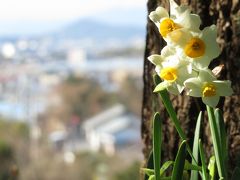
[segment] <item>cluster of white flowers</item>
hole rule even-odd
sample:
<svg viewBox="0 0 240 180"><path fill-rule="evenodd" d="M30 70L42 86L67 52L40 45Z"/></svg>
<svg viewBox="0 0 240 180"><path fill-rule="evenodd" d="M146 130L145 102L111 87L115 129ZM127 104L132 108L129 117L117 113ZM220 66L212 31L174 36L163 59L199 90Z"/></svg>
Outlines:
<svg viewBox="0 0 240 180"><path fill-rule="evenodd" d="M147 58L157 67L155 69L157 73L163 81L155 88L155 92L165 89L174 94L180 94L185 88L188 95L196 97L202 97L202 101L207 105L214 107L218 104L220 96L229 96L233 93L230 81L219 81L208 67L212 59L216 58L220 53L220 48L216 41L217 31L215 24L202 30L199 29L201 22L200 16L191 13L189 8L184 5L179 6L172 0L170 0L170 16L164 7L159 7L154 11L150 13L149 18L155 23L159 30L159 32L167 44L162 50L160 55L154 54Z"/></svg>

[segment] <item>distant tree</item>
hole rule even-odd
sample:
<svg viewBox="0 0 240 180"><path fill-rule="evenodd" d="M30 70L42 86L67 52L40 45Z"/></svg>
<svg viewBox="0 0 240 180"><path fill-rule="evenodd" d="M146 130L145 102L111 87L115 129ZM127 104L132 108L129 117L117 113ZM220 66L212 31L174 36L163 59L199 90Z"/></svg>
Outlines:
<svg viewBox="0 0 240 180"><path fill-rule="evenodd" d="M48 117L51 116L59 119L63 122L67 122L74 116L80 117L80 122L99 112L107 108L116 102L115 99L116 96L112 93L106 92L97 81L91 79L74 77L72 76L62 83L59 87L54 90L54 93L58 94L62 102L56 107L54 106L49 108L47 115Z"/></svg>
<svg viewBox="0 0 240 180"><path fill-rule="evenodd" d="M130 111L140 116L141 100L141 94L142 84L139 77L126 76L126 77L123 81L118 83L118 90L114 91L109 91L104 88L99 82L93 79L89 78L80 78L71 76L65 81L55 89L53 93L58 95L61 99L61 103L56 106L49 107L49 108L45 115L45 119L49 117L53 117L58 118L63 122L67 122L74 116L78 116L82 122L83 121L88 118L112 106L117 103L121 103L125 105ZM135 99L130 101L129 99Z"/></svg>
<svg viewBox="0 0 240 180"><path fill-rule="evenodd" d="M117 92L118 98L120 103L124 104L127 108L128 110L134 113L140 117L141 115L141 110L140 112L141 107L142 95L142 83L140 78L138 77L133 77L129 76L120 85L120 90L121 91Z"/></svg>
<svg viewBox="0 0 240 180"><path fill-rule="evenodd" d="M8 143L3 140L0 140L0 163L1 161L0 168L0 179L9 179L10 177L10 168L11 164L13 161L13 157L12 148Z"/></svg>
<svg viewBox="0 0 240 180"><path fill-rule="evenodd" d="M185 3L189 5L194 13L199 14L202 20L202 27L208 26L212 24L216 24L218 28L218 41L221 47L222 51L221 55L211 63L210 68L220 64L224 64L224 69L220 75L220 79L230 79L232 82L232 86L234 91L234 95L230 97L222 98L218 107L223 108L228 134L228 145L230 153L229 162L230 167L235 166L237 163L240 167L239 159L240 155L240 88L240 45L240 1L238 0L185 0L177 1L179 3ZM164 160L169 159L173 159L179 143L179 137L174 129L173 125L170 121L167 114L164 109L163 105L159 102L158 97L152 93L154 87L152 79L153 65L146 58L152 54L159 53L165 44L164 40L160 37L157 29L154 24L148 18L147 27L146 48L144 58L144 73L143 77L144 83L143 101L142 110L142 138L145 146L144 146L143 150L146 160L152 146L151 135L151 124L150 122L155 111L159 111L164 121L163 122L163 152ZM195 121L199 110L205 110L205 108L201 102L202 101L194 101L193 98L184 96L170 96L180 119L182 127L183 127L188 137L192 139L195 127ZM210 133L207 119L205 118L204 132L202 136L208 156L212 153L212 145L209 133ZM169 9L168 0L148 0L147 6L148 10L148 14L159 5L160 5Z"/></svg>

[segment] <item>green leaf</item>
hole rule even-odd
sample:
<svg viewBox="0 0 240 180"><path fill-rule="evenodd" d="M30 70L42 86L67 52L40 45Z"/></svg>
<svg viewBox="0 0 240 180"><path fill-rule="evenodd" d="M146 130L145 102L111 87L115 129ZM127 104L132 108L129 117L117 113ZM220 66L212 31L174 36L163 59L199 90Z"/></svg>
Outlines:
<svg viewBox="0 0 240 180"><path fill-rule="evenodd" d="M238 167L236 167L233 172L233 174L231 180L239 180L240 174L240 168Z"/></svg>
<svg viewBox="0 0 240 180"><path fill-rule="evenodd" d="M186 152L186 140L184 140L181 144L178 150L177 155L175 159L175 160L173 168L172 176L171 180L177 180L182 179L183 175L184 166L185 162Z"/></svg>
<svg viewBox="0 0 240 180"><path fill-rule="evenodd" d="M196 125L193 145L193 157L195 158L192 158L192 164L194 165L198 165L199 148L198 145L199 144L198 141L200 137L201 122L203 119L203 115L202 111L201 111L198 116L198 117ZM198 180L198 172L192 170L191 172L191 176L190 180Z"/></svg>
<svg viewBox="0 0 240 180"><path fill-rule="evenodd" d="M209 161L208 167L210 176L211 176L211 180L214 180L215 179L216 171L215 173L216 161L215 156L212 156Z"/></svg>
<svg viewBox="0 0 240 180"><path fill-rule="evenodd" d="M218 128L216 122L215 116L214 115L213 108L209 106L207 106L207 110L208 114L210 129L211 133L213 142L214 152L216 160L217 167L219 176L224 178L225 180L226 178L226 173L224 163L222 156L223 155L221 147L219 133Z"/></svg>
<svg viewBox="0 0 240 180"><path fill-rule="evenodd" d="M170 117L174 124L176 129L180 136L182 140L186 140L186 136L181 127L175 111L173 107L170 99L169 96L168 92L165 90L161 91L159 93L163 103ZM160 84L161 82L161 80L158 75L155 74L154 77L154 81L155 85Z"/></svg>
<svg viewBox="0 0 240 180"><path fill-rule="evenodd" d="M189 180L189 176L188 171L184 170L183 172L183 176L182 180Z"/></svg>
<svg viewBox="0 0 240 180"><path fill-rule="evenodd" d="M171 180L171 176L167 177L161 177L161 180Z"/></svg>
<svg viewBox="0 0 240 180"><path fill-rule="evenodd" d="M166 81L162 81L164 82L159 83L155 88L153 92L159 92L165 90L169 85L170 84Z"/></svg>
<svg viewBox="0 0 240 180"><path fill-rule="evenodd" d="M191 170L196 172L197 171L201 171L202 170L201 167L198 166L190 163L186 160L185 159L184 170Z"/></svg>
<svg viewBox="0 0 240 180"><path fill-rule="evenodd" d="M154 169L153 156L153 151L151 151L148 158L147 165L147 169ZM145 172L144 179L144 180L148 180L148 176L149 177Z"/></svg>
<svg viewBox="0 0 240 180"><path fill-rule="evenodd" d="M169 95L166 89L158 92L162 101L169 115L172 122L173 122L176 129L182 141L186 140L186 136L180 125L179 121L177 117L177 115L172 105L171 101L169 97ZM155 74L153 77L154 83L156 85L160 84L161 82L161 80L158 75ZM192 153L191 149L188 144L187 147L187 149L191 157L194 159Z"/></svg>
<svg viewBox="0 0 240 180"><path fill-rule="evenodd" d="M151 175L148 179L149 180L155 180L155 175Z"/></svg>
<svg viewBox="0 0 240 180"><path fill-rule="evenodd" d="M199 146L200 156L202 167L203 180L208 180L207 170L205 156L203 148L201 141L201 139L199 139Z"/></svg>
<svg viewBox="0 0 240 180"><path fill-rule="evenodd" d="M141 169L144 173L145 174L149 176L154 175L154 169L142 168Z"/></svg>
<svg viewBox="0 0 240 180"><path fill-rule="evenodd" d="M160 175L161 157L161 137L162 137L161 133L162 125L162 121L159 113L155 113L153 121L153 154L154 164L155 178L156 180L160 180Z"/></svg>
<svg viewBox="0 0 240 180"><path fill-rule="evenodd" d="M164 172L172 165L175 163L172 161L166 161L162 166L160 170L160 176L163 176ZM161 177L161 179L162 179L162 178Z"/></svg>
<svg viewBox="0 0 240 180"><path fill-rule="evenodd" d="M227 170L228 153L227 141L227 137L225 125L223 115L220 109L216 109L214 113L216 121L218 133L220 142L222 155L223 163L223 165L226 172Z"/></svg>

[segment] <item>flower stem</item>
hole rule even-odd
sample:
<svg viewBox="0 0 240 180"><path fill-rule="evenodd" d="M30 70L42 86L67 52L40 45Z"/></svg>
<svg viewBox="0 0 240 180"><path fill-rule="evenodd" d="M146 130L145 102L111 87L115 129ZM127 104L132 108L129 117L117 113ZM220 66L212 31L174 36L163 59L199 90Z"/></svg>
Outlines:
<svg viewBox="0 0 240 180"><path fill-rule="evenodd" d="M224 166L224 164L222 156L223 155L221 149L220 139L217 127L216 120L214 115L214 111L212 107L208 106L207 105L207 110L208 114L210 129L211 133L213 142L214 152L215 154L217 167L220 178L226 179L226 174Z"/></svg>
<svg viewBox="0 0 240 180"><path fill-rule="evenodd" d="M184 132L181 127L181 126L177 117L177 115L173 107L168 93L166 89L165 90L159 91L160 97L170 117L170 118L174 124L175 127L182 141L187 140L186 136ZM158 75L155 74L153 77L155 85L156 85L162 82ZM195 162L195 158L194 158L190 147L187 142L187 149L190 155L194 160Z"/></svg>
<svg viewBox="0 0 240 180"><path fill-rule="evenodd" d="M160 96L163 103L170 117L173 122L178 133L182 140L182 141L186 140L186 136L181 127L175 111L170 100L169 95L167 91L168 90L161 90L163 91L159 91ZM155 85L159 84L161 81L162 80L158 77L159 76L155 74L154 77L154 81Z"/></svg>

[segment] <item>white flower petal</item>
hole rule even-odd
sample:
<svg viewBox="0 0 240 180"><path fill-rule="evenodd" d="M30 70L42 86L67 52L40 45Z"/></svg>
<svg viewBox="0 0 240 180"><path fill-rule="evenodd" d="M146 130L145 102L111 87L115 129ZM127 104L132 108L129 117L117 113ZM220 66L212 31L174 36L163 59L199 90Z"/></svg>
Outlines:
<svg viewBox="0 0 240 180"><path fill-rule="evenodd" d="M180 62L179 58L175 55L171 56L170 56L164 59L166 60L163 62L162 61L162 66L165 67L171 67L178 68Z"/></svg>
<svg viewBox="0 0 240 180"><path fill-rule="evenodd" d="M199 31L199 28L201 24L201 19L199 15L195 14L190 14L189 20L188 20L191 24L191 29L197 31Z"/></svg>
<svg viewBox="0 0 240 180"><path fill-rule="evenodd" d="M183 65L179 67L178 70L178 77L177 82L182 85L183 85L184 81L185 81L190 78L197 77L193 75L195 75L195 73L193 74L194 73L189 73L188 69L188 65Z"/></svg>
<svg viewBox="0 0 240 180"><path fill-rule="evenodd" d="M189 89L188 94L189 95L195 97L201 97L202 95L202 82L198 79L200 78L189 78L191 79L187 79L184 83L184 86Z"/></svg>
<svg viewBox="0 0 240 180"><path fill-rule="evenodd" d="M161 68L162 70L162 65L156 65L155 70L157 74L160 74Z"/></svg>
<svg viewBox="0 0 240 180"><path fill-rule="evenodd" d="M201 82L211 82L215 80L216 80L216 78L213 74L211 70L207 69L201 69L199 72L199 78Z"/></svg>
<svg viewBox="0 0 240 180"><path fill-rule="evenodd" d="M218 96L213 96L211 97L202 97L202 99L203 103L209 106L214 108L215 107L216 107L219 101L220 97Z"/></svg>
<svg viewBox="0 0 240 180"><path fill-rule="evenodd" d="M217 29L216 25L210 25L212 26L205 27L202 32L202 37L204 38L205 37L209 37L213 39L216 39L217 35Z"/></svg>
<svg viewBox="0 0 240 180"><path fill-rule="evenodd" d="M194 89L196 90L190 89L187 93L187 95L194 97L202 97L202 94L201 89Z"/></svg>
<svg viewBox="0 0 240 180"><path fill-rule="evenodd" d="M184 84L187 88L192 89L196 89L194 88L198 89L202 87L202 82L198 79L200 78L195 77L194 78L190 78L185 81Z"/></svg>
<svg viewBox="0 0 240 180"><path fill-rule="evenodd" d="M200 32L199 28L201 23L201 20L199 15L194 14L190 14L190 11L185 11L184 13L180 14L178 18L177 17L176 22L180 24L183 27L189 29L193 31Z"/></svg>
<svg viewBox="0 0 240 180"><path fill-rule="evenodd" d="M150 56L149 55L148 60L155 65L160 65L164 60L161 55L155 54L154 54Z"/></svg>
<svg viewBox="0 0 240 180"><path fill-rule="evenodd" d="M183 28L175 30L170 33L168 33L167 37L165 39L168 45L173 47L178 46L182 48L184 48L184 47L189 40L193 37L189 30L185 28Z"/></svg>
<svg viewBox="0 0 240 180"><path fill-rule="evenodd" d="M176 16L178 13L176 9L178 7L179 7L177 3L173 0L169 0L170 4L170 14L174 16Z"/></svg>
<svg viewBox="0 0 240 180"><path fill-rule="evenodd" d="M202 32L202 33L201 37L204 42L205 42L206 48L205 54L211 59L216 58L221 52L221 50L217 42L216 43L217 33L217 29L215 25L212 25L212 26L204 28Z"/></svg>
<svg viewBox="0 0 240 180"><path fill-rule="evenodd" d="M233 91L231 87L231 81L227 80L228 81L213 81L214 85L216 86L218 95L221 96L229 96L233 94Z"/></svg>
<svg viewBox="0 0 240 180"><path fill-rule="evenodd" d="M203 56L196 58L193 59L192 57L191 60L193 64L193 66L197 69L201 70L202 69L206 69L209 65L212 59L207 56L208 55L203 55Z"/></svg>
<svg viewBox="0 0 240 180"><path fill-rule="evenodd" d="M166 57L172 56L176 54L175 49L175 48L169 46L165 46L161 51L161 56Z"/></svg>
<svg viewBox="0 0 240 180"><path fill-rule="evenodd" d="M149 14L149 18L155 23L160 23L161 19L166 18L170 17L169 16L169 15L166 9L162 7L157 7L155 11L153 11Z"/></svg>
<svg viewBox="0 0 240 180"><path fill-rule="evenodd" d="M187 64L187 71L189 74L193 74L195 78L197 75L198 74L194 71L193 73L192 69L193 71L193 67L191 63L190 62L188 66Z"/></svg>
<svg viewBox="0 0 240 180"><path fill-rule="evenodd" d="M175 95L177 95L181 93L182 92L178 91L182 89L178 88L176 83L172 83L172 85L168 87L167 86L167 90L171 93ZM183 86L183 88L184 88L184 87Z"/></svg>
<svg viewBox="0 0 240 180"><path fill-rule="evenodd" d="M181 93L184 89L183 83L182 85L178 84L177 85L178 91Z"/></svg>
<svg viewBox="0 0 240 180"><path fill-rule="evenodd" d="M186 11L189 11L190 12L189 8L187 7L189 6L183 5L180 6L173 0L168 1L170 2L170 12L171 16L175 18L180 17L178 16Z"/></svg>

